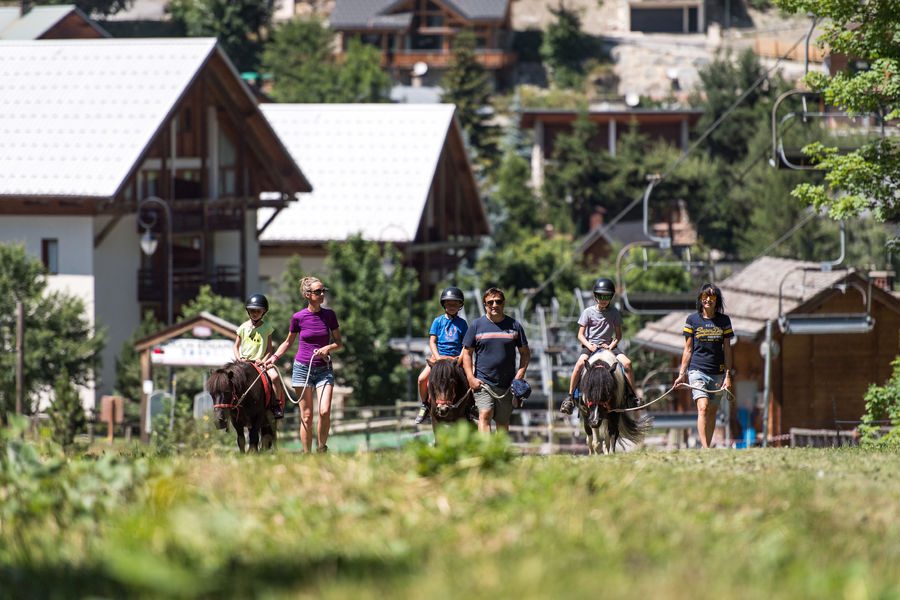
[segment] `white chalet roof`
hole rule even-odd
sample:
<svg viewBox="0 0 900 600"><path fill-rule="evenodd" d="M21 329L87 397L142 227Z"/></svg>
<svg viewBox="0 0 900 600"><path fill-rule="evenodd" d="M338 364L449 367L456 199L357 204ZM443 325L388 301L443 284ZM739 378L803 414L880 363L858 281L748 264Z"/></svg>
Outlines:
<svg viewBox="0 0 900 600"><path fill-rule="evenodd" d="M113 197L131 170L201 68L216 49L215 38L159 39L104 39L80 40L0 41L0 151L0 196L32 196Z"/></svg>
<svg viewBox="0 0 900 600"><path fill-rule="evenodd" d="M33 40L37 39L74 11L101 33L109 35L73 4L65 5L37 6L30 9L25 15L21 15L21 10L19 6L9 7L0 7L0 40Z"/></svg>
<svg viewBox="0 0 900 600"><path fill-rule="evenodd" d="M259 240L266 242L320 242L345 239L358 233L371 241L410 242L415 239L438 163L453 119L455 107L449 104L424 105L364 104L262 104L260 108L314 187L313 192L285 208L264 231ZM271 208L258 212L259 224L265 223L271 215Z"/></svg>

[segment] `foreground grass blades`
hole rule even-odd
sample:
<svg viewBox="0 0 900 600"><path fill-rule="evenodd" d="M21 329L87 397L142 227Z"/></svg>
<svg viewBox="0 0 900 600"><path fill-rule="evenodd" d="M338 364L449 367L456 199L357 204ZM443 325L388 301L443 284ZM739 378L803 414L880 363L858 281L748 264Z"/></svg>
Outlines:
<svg viewBox="0 0 900 600"><path fill-rule="evenodd" d="M770 450L619 454L611 457L525 457L480 463L458 450L447 468L434 467L436 458L419 450L393 454L346 456L205 456L160 459L114 509L107 503L102 521L87 522L82 518L45 532L34 523L25 538L45 549L38 555L12 552L15 537L8 528L0 528L0 596L21 597L121 596L156 597L375 597L444 598L489 595L508 598L595 597L601 588L604 596L783 598L810 597L885 598L900 596L900 575L895 567L900 557L900 462L896 453L849 450Z"/></svg>

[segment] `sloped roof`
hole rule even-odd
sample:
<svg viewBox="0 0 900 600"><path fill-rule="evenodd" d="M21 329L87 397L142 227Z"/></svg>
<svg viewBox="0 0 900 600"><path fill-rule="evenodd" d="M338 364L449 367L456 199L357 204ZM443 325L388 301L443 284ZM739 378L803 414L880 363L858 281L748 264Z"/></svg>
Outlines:
<svg viewBox="0 0 900 600"><path fill-rule="evenodd" d="M410 242L415 239L440 157L451 127L455 126L453 105L331 104L262 104L262 111L297 162L301 164L315 189L310 195L284 209L264 231L260 238L261 242L318 242L344 239L358 233L371 241ZM268 221L272 210L261 210L258 217L260 225Z"/></svg>
<svg viewBox="0 0 900 600"><path fill-rule="evenodd" d="M216 48L216 40L212 38L187 39L124 39L0 42L0 124L0 196L48 196L113 197L148 144L202 66Z"/></svg>
<svg viewBox="0 0 900 600"><path fill-rule="evenodd" d="M269 141L278 159L278 170L303 192L308 183L256 106L255 101L224 54L217 48L215 38L157 38L149 39L102 39L82 40L0 41L0 164L0 197L24 197L113 198L137 165L186 92L210 60L220 78L230 71L235 81L230 92L236 104L242 105L249 134Z"/></svg>
<svg viewBox="0 0 900 600"><path fill-rule="evenodd" d="M789 314L823 292L850 276L854 272L841 269L828 272L817 270L795 270L804 268L819 269L817 263L771 257L762 257L719 283L725 303L725 312L730 316L736 337L754 339L764 331L766 320L778 318L779 286L784 278L782 305L785 314ZM637 342L655 349L679 353L683 347L682 327L689 312L674 312L648 324L634 337Z"/></svg>
<svg viewBox="0 0 900 600"><path fill-rule="evenodd" d="M405 4L402 0L336 0L329 22L334 29L377 28L381 29L394 27L404 29L409 26L412 17L412 13L402 13L403 20L384 19L390 11ZM510 0L442 0L447 7L469 20L486 21L495 21L503 19L507 13Z"/></svg>
<svg viewBox="0 0 900 600"><path fill-rule="evenodd" d="M34 40L39 38L50 29L71 13L76 13L101 34L108 37L107 33L74 5L35 6L28 13L20 16L20 7L0 7L0 40Z"/></svg>

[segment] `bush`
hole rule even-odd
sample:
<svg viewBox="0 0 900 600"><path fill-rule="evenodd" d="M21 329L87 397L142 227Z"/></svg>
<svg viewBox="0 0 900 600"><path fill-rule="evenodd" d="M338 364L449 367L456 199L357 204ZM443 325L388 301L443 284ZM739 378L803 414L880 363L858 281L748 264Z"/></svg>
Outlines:
<svg viewBox="0 0 900 600"><path fill-rule="evenodd" d="M420 439L410 446L417 462L417 471L420 475L429 476L445 470L453 472L476 468L490 470L509 462L514 455L509 439L502 431L494 435L485 435L478 432L468 423L457 423L454 427L440 428L434 447Z"/></svg>
<svg viewBox="0 0 900 600"><path fill-rule="evenodd" d="M860 428L861 437L861 445L871 447L900 448L900 355L892 363L893 372L891 377L884 386L871 385L865 395L866 408ZM881 422L888 419L892 428L887 434L881 436Z"/></svg>
<svg viewBox="0 0 900 600"><path fill-rule="evenodd" d="M54 388L54 400L48 411L53 440L65 449L71 448L76 435L84 430L86 426L86 416L78 392L73 386L67 372L63 371L57 378Z"/></svg>
<svg viewBox="0 0 900 600"><path fill-rule="evenodd" d="M152 442L155 453L164 456L186 451L204 450L224 441L225 433L215 429L213 421L208 414L199 419L194 419L192 399L187 396L181 396L174 406L174 416L171 400L166 400L164 404L165 408L161 414L157 415L152 424Z"/></svg>

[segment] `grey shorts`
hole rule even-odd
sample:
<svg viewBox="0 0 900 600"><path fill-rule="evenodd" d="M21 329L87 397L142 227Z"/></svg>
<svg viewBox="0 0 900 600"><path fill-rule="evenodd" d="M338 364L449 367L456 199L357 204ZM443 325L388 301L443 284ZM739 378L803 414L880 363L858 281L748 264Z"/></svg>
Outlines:
<svg viewBox="0 0 900 600"><path fill-rule="evenodd" d="M592 353L589 349L583 346L582 347L581 354L589 357L593 354ZM616 347L611 350L610 351L616 356L622 355L624 353Z"/></svg>
<svg viewBox="0 0 900 600"><path fill-rule="evenodd" d="M331 362L324 365L313 365L307 379L308 364L302 363L295 361L293 365L291 385L296 388L303 387L305 382L307 387L314 388L318 388L327 385L334 385L334 377Z"/></svg>
<svg viewBox="0 0 900 600"><path fill-rule="evenodd" d="M513 410L512 401L513 397L510 388L501 388L482 383L482 387L474 393L475 404L479 411L493 410L493 420L499 425L509 425L511 415ZM486 390L489 388L493 395Z"/></svg>
<svg viewBox="0 0 900 600"><path fill-rule="evenodd" d="M691 386L704 388L704 390L715 391L719 390L723 385L725 374L715 375L708 375L696 370L690 370L688 373L688 381ZM691 389L692 397L696 402L699 398L708 398L709 402L717 405L720 403L722 394L715 394L709 393L695 389Z"/></svg>

